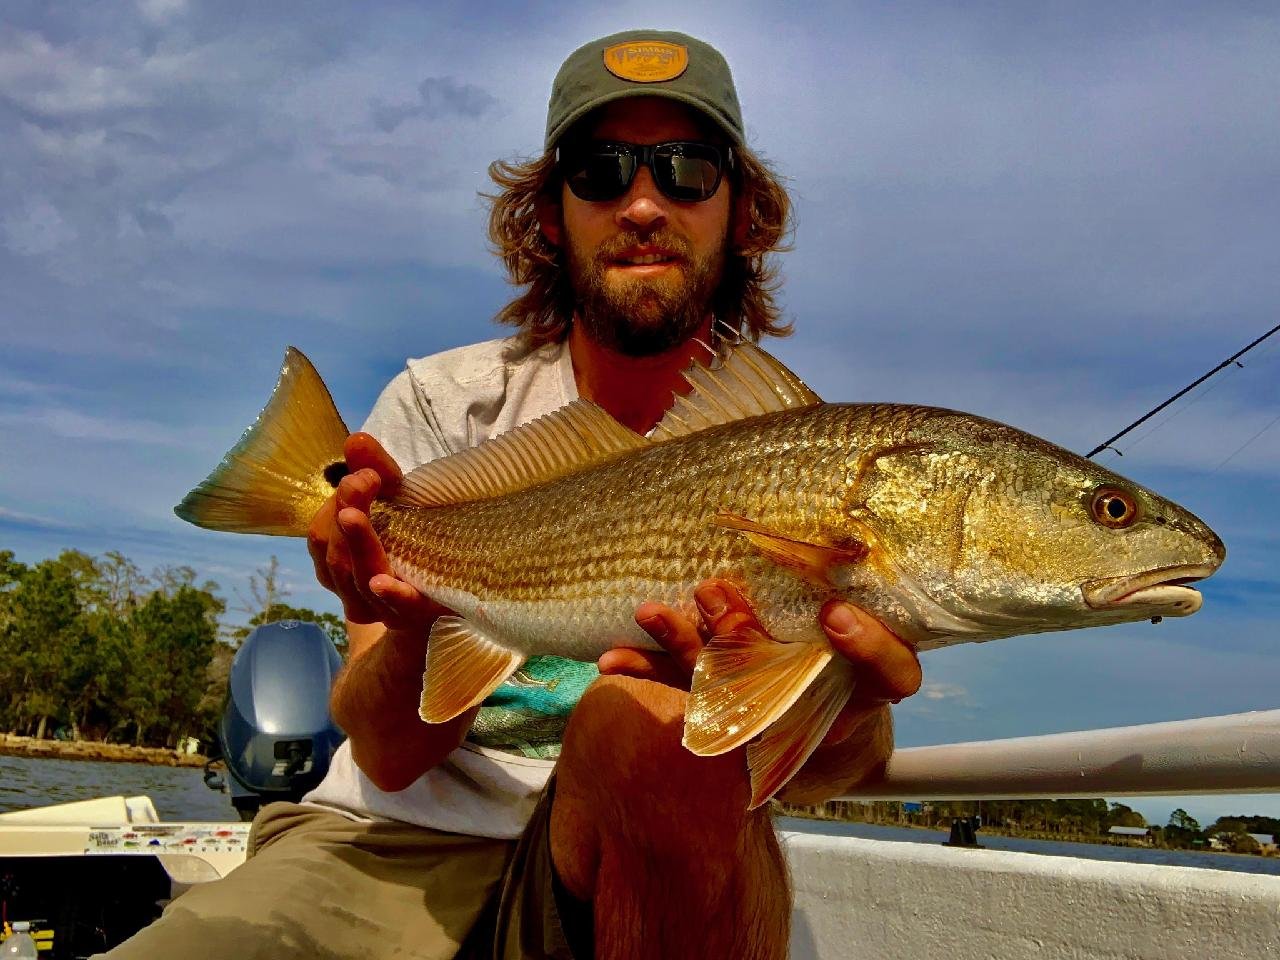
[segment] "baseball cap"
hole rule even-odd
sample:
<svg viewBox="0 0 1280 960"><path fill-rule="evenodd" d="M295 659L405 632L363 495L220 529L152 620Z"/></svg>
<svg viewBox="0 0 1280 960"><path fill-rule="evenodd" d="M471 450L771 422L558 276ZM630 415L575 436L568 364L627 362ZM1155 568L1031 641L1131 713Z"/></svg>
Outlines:
<svg viewBox="0 0 1280 960"><path fill-rule="evenodd" d="M676 100L695 108L715 122L736 145L745 143L741 112L729 66L722 55L709 44L683 33L652 30L630 30L595 40L577 49L567 58L554 79L548 111L545 146L549 153L567 130L594 109L627 97L654 96Z"/></svg>

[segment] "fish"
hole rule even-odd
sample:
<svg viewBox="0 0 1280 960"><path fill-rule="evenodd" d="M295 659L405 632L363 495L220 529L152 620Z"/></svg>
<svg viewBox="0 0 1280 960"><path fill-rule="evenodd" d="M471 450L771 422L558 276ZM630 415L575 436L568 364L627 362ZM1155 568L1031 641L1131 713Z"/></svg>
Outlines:
<svg viewBox="0 0 1280 960"><path fill-rule="evenodd" d="M431 626L419 714L428 723L443 723L481 702L533 655L593 660L615 645L658 648L632 617L641 601L659 601L695 618L694 587L706 578L721 577L743 588L764 627L710 639L697 659L685 713L683 744L696 755L719 755L745 745L755 809L779 791L820 744L856 686L855 667L833 650L817 619L823 603L834 596L860 606L920 652L964 642L1194 614L1203 600L1192 584L1213 574L1226 557L1223 542L1205 523L1182 507L1090 460L1012 427L964 412L908 404L823 402L794 372L756 345L743 340L710 366L693 363L684 374L688 387L646 437L582 399L470 449L416 467L392 497L373 503L369 516L395 574L453 612ZM344 473L343 444L349 433L322 379L303 354L290 346L268 405L215 470L174 509L183 520L215 530L301 537Z"/></svg>

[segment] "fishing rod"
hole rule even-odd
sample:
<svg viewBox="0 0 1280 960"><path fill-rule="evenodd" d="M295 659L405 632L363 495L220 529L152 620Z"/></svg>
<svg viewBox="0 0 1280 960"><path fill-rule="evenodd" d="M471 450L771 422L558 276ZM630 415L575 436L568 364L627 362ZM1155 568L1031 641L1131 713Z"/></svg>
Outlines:
<svg viewBox="0 0 1280 960"><path fill-rule="evenodd" d="M1133 430L1207 380L1234 363L1239 367L1238 359L1280 330L1280 323L1240 350L1176 393L1110 438L1098 445L1085 456L1091 458L1101 451L1110 448L1118 455L1123 456L1122 452L1112 447L1113 443Z"/></svg>

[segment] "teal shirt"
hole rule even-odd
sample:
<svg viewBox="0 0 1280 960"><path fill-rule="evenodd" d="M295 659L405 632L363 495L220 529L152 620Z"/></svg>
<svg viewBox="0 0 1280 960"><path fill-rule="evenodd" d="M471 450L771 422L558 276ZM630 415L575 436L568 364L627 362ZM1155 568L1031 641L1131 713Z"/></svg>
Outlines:
<svg viewBox="0 0 1280 960"><path fill-rule="evenodd" d="M551 759L558 757L569 715L586 689L599 675L596 664L551 656L530 658L515 674L495 690L484 702L468 736L469 741L480 746L532 758Z"/></svg>

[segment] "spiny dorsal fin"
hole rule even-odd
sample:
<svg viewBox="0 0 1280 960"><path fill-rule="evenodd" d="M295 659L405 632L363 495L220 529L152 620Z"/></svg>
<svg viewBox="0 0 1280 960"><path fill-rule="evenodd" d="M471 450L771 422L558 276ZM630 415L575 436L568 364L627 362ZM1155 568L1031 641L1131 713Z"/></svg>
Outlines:
<svg viewBox="0 0 1280 960"><path fill-rule="evenodd" d="M419 466L405 476L394 501L403 505L434 507L489 498L523 489L576 471L610 458L619 453L647 446L651 442L627 428L594 403L579 399L549 414L467 450Z"/></svg>
<svg viewBox="0 0 1280 960"><path fill-rule="evenodd" d="M714 369L694 364L683 374L694 390L686 396L678 397L649 437L656 442L690 434L715 425L784 410L811 406L821 403L820 399L800 378L774 357L748 341L742 341L730 350L722 365Z"/></svg>

